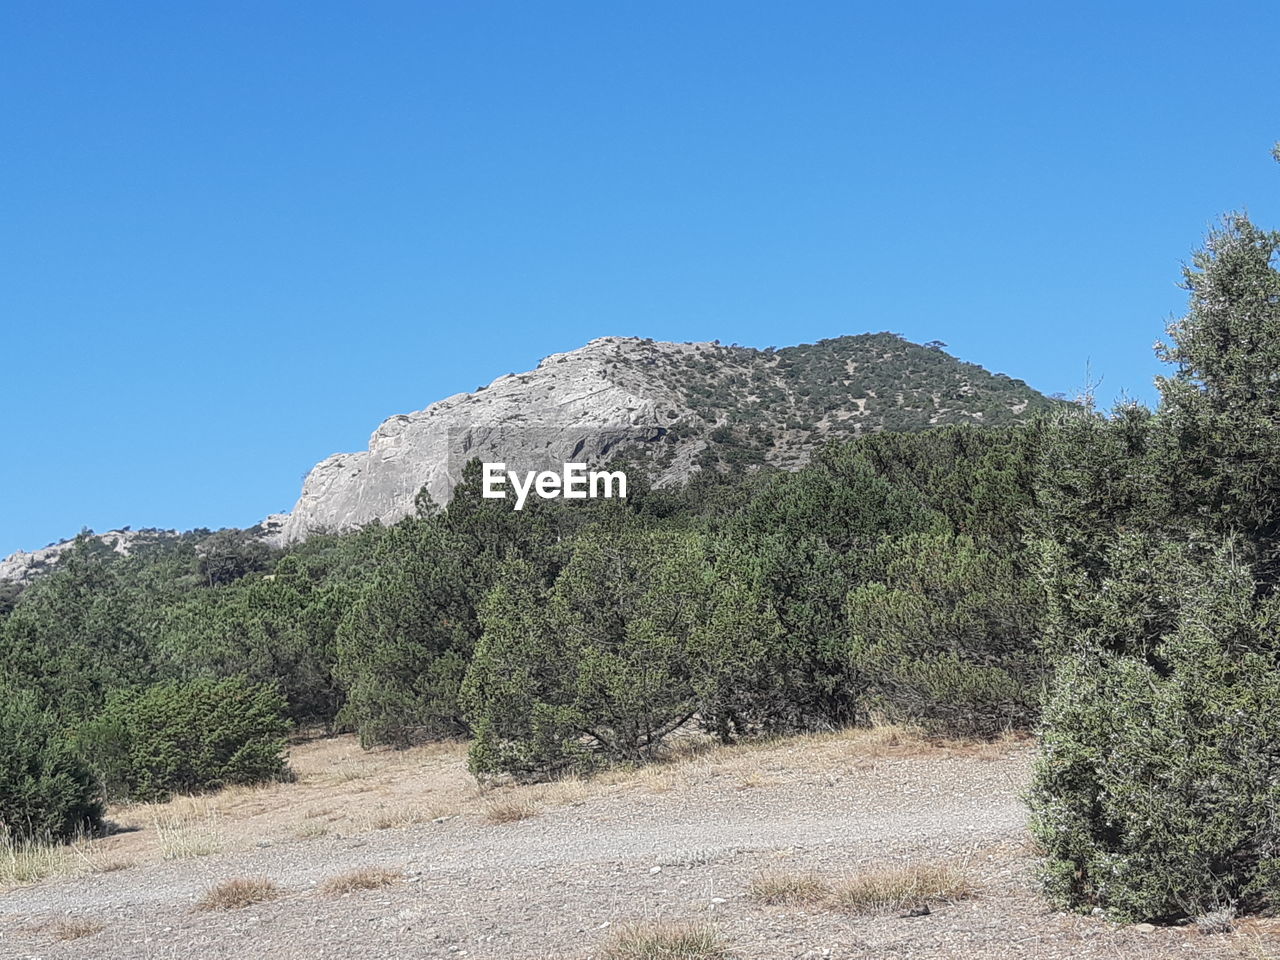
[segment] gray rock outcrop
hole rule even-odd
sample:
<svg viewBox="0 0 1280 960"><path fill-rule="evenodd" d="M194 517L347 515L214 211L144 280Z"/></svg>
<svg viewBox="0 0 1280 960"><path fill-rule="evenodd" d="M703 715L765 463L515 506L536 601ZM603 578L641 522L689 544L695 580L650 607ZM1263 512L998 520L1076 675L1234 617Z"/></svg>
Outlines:
<svg viewBox="0 0 1280 960"><path fill-rule="evenodd" d="M644 376L632 353L649 353L647 341L602 337L577 350L547 357L532 372L502 376L475 392L453 395L413 414L394 416L377 427L365 452L336 454L319 463L306 478L299 500L272 540L279 544L295 542L319 530L344 531L375 520L392 523L414 511L416 495L424 488L439 505L447 503L468 459L506 462L511 469L541 469L571 461L599 463L628 444L655 441L684 411L680 396L660 378ZM691 352L697 345L661 344L669 352Z"/></svg>

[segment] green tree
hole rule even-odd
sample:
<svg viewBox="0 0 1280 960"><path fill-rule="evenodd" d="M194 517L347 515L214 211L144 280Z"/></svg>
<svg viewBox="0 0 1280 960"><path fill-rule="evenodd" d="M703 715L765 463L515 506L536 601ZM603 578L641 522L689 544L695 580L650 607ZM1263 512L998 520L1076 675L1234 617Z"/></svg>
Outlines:
<svg viewBox="0 0 1280 960"><path fill-rule="evenodd" d="M140 584L130 583L127 569L110 557L96 554L87 542L80 542L55 570L24 590L23 600L0 625L0 677L8 677L14 684L36 690L40 699L67 720L82 717L99 710L111 691L149 682L157 676L156 658L147 626L149 599Z"/></svg>
<svg viewBox="0 0 1280 960"><path fill-rule="evenodd" d="M16 689L0 684L0 836L21 839L68 839L100 828L104 810L98 785L86 764L82 762L64 736L54 715L41 707L33 691Z"/></svg>
<svg viewBox="0 0 1280 960"><path fill-rule="evenodd" d="M939 519L921 506L917 497L877 475L849 444L827 448L817 462L793 474L778 474L762 485L742 511L725 523L720 535L726 550L742 550L754 557L762 600L779 620L783 639L769 667L778 674L783 694L770 696L772 711L765 724L774 731L845 725L866 720L866 679L848 655L845 603L849 591L864 581L867 554L884 536L927 527Z"/></svg>
<svg viewBox="0 0 1280 960"><path fill-rule="evenodd" d="M851 591L848 600L850 657L867 679L869 704L889 718L914 722L944 734L989 736L1006 729L1027 727L1037 711L1043 670L1038 644L1040 595L1033 581L1019 575L1010 556L982 548L969 536L937 531L884 540L875 552L873 563L881 568L875 580Z"/></svg>
<svg viewBox="0 0 1280 960"><path fill-rule="evenodd" d="M1107 421L1081 417L1050 433L1042 466L1040 554L1048 597L1047 642L1057 664L1031 797L1035 835L1045 848L1049 892L1062 903L1083 909L1097 904L1120 918L1173 920L1218 907L1265 908L1276 904L1278 840L1273 822L1280 776L1280 700L1277 688L1276 524L1280 511L1275 422L1274 361L1280 357L1280 280L1273 262L1280 238L1233 216L1213 234L1184 276L1191 297L1188 316L1169 327L1174 345L1159 350L1179 371L1159 381L1163 400L1157 416L1129 407Z"/></svg>
<svg viewBox="0 0 1280 960"><path fill-rule="evenodd" d="M532 777L605 760L638 762L649 758L665 737L693 719L698 710L697 675L693 638L702 623L710 577L704 546L695 535L610 527L587 530L576 539L572 557L545 596L540 595L536 574L527 562L511 560L484 607L484 634L468 673L462 702L477 735L471 756L473 769L482 774L500 772Z"/></svg>
<svg viewBox="0 0 1280 960"><path fill-rule="evenodd" d="M1265 589L1274 589L1280 578L1280 436L1280 395L1275 378L1280 367L1280 272L1276 268L1280 232L1258 229L1243 215L1228 216L1184 270L1184 285L1190 295L1187 315L1169 325L1169 343L1156 345L1159 357L1178 368L1172 376L1158 378L1162 401L1161 411L1176 436L1180 453L1175 490L1177 509L1223 535L1240 535Z"/></svg>

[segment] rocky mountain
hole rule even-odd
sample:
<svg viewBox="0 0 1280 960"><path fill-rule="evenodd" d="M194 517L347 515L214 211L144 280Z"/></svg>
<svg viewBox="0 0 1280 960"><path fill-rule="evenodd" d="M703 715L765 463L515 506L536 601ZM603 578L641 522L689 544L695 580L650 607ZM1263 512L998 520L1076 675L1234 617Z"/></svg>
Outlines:
<svg viewBox="0 0 1280 960"><path fill-rule="evenodd" d="M375 519L392 523L413 511L415 497L424 487L438 504L447 502L469 458L506 462L511 469L536 469L572 461L601 464L618 457L643 465L657 485L678 482L699 469L750 470L766 464L792 469L807 461L816 447L829 440L880 430L914 431L951 423L1007 424L1051 408L1055 403L1020 381L950 357L939 344L917 345L888 332L837 338L788 348L763 350L713 343L673 343L605 336L576 350L547 357L532 371L504 376L473 392L448 397L418 412L394 416L376 428L366 451L332 455L310 471L294 510L286 517L274 517L270 541L283 546L316 532L350 530Z"/></svg>
<svg viewBox="0 0 1280 960"><path fill-rule="evenodd" d="M446 503L470 458L506 462L511 470L541 469L577 461L599 466L621 457L647 472L656 485L676 483L698 470L745 471L768 465L789 469L802 465L825 441L881 430L913 431L951 423L1003 424L1020 420L1058 404L1020 381L953 358L939 344L917 345L888 332L835 338L801 346L763 350L712 343L672 343L606 336L570 352L548 356L531 372L505 375L474 391L445 398L420 411L391 417L375 430L366 451L333 455L311 469L292 513L273 515L242 535L282 547L322 530L344 531L377 519L392 523L413 511L415 498L423 487L437 503ZM55 566L74 539L0 559L0 582L23 584ZM125 529L91 536L95 548L124 555L162 545L181 536L173 531Z"/></svg>

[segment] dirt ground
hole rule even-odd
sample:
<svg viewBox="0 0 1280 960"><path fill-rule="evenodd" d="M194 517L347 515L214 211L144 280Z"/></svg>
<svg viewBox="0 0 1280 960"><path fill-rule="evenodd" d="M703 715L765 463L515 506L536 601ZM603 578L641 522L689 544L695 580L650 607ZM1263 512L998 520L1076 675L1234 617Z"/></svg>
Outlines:
<svg viewBox="0 0 1280 960"><path fill-rule="evenodd" d="M1193 927L1148 929L1053 912L1038 897L1022 802L1032 752L1026 743L976 747L926 744L896 730L792 738L764 746L686 750L666 764L549 785L481 790L467 772L461 746L441 745L400 752L364 752L350 737L318 740L293 747L294 782L111 811L119 833L58 851L39 867L49 877L0 891L0 957L6 958L377 958L601 958L626 926L686 922L714 932L732 958L983 958L1280 958L1280 925L1248 920L1229 933L1205 935ZM752 893L761 876L798 876L835 884L893 864L952 865L968 882L972 895L911 917L896 909L865 912L823 904L767 905ZM210 888L233 879L267 881L273 898L238 909L199 910ZM332 881L362 867L383 870L371 889L330 889Z"/></svg>

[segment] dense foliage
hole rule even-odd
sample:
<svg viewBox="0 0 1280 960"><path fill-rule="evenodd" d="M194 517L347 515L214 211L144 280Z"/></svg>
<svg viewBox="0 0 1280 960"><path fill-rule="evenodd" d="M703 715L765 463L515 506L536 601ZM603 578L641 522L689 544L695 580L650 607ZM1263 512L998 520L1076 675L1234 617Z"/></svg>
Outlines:
<svg viewBox="0 0 1280 960"><path fill-rule="evenodd" d="M943 732L993 732L1028 722L1040 669L1020 532L1031 501L1032 427L950 427L913 435L876 435L828 448L798 472L760 470L729 477L710 471L679 490L651 490L636 481L626 501L532 501L523 512L481 497L478 464L470 464L447 510L425 501L410 519L346 536L317 536L285 553L270 553L250 535L225 530L122 557L82 542L61 565L22 593L0 625L0 673L55 714L110 796L140 799L277 775L281 720L357 731L365 744L405 745L427 737L472 736L475 770L535 777L607 761L643 761L675 731L697 724L726 740L763 733L835 727L883 714L924 723ZM961 549L946 565L912 572L912 554L926 547L935 553ZM879 591L903 600L891 617L867 617L867 600ZM253 700L235 719L214 708L214 696ZM945 608L963 593L961 613Z"/></svg>
<svg viewBox="0 0 1280 960"><path fill-rule="evenodd" d="M85 755L92 758L109 798L145 802L162 801L175 792L190 792L235 784L251 784L279 778L285 771L284 752L288 722L283 718L284 700L272 687L250 683L239 676L218 680L203 678L185 682L165 681L136 692L115 694L100 714L82 726L78 736Z"/></svg>
<svg viewBox="0 0 1280 960"><path fill-rule="evenodd" d="M1044 720L1043 747L1032 795L1036 835L1046 850L1048 890L1059 902L1076 907L1100 906L1121 919L1177 919L1221 908L1274 908L1280 889L1280 832L1274 815L1280 795L1280 636L1277 632L1277 524L1280 520L1280 395L1274 385L1280 357L1280 234L1260 231L1242 217L1231 217L1186 270L1190 312L1169 328L1172 344L1159 350L1178 372L1159 381L1163 401L1155 414L1130 405L1109 418L1074 416L1047 433L1040 482L1039 557L1047 596L1046 643L1057 666Z"/></svg>
<svg viewBox="0 0 1280 960"><path fill-rule="evenodd" d="M59 729L54 717L39 706L34 693L0 686L0 840L38 838L69 839L100 827L103 810L97 787L88 766L75 753Z"/></svg>

